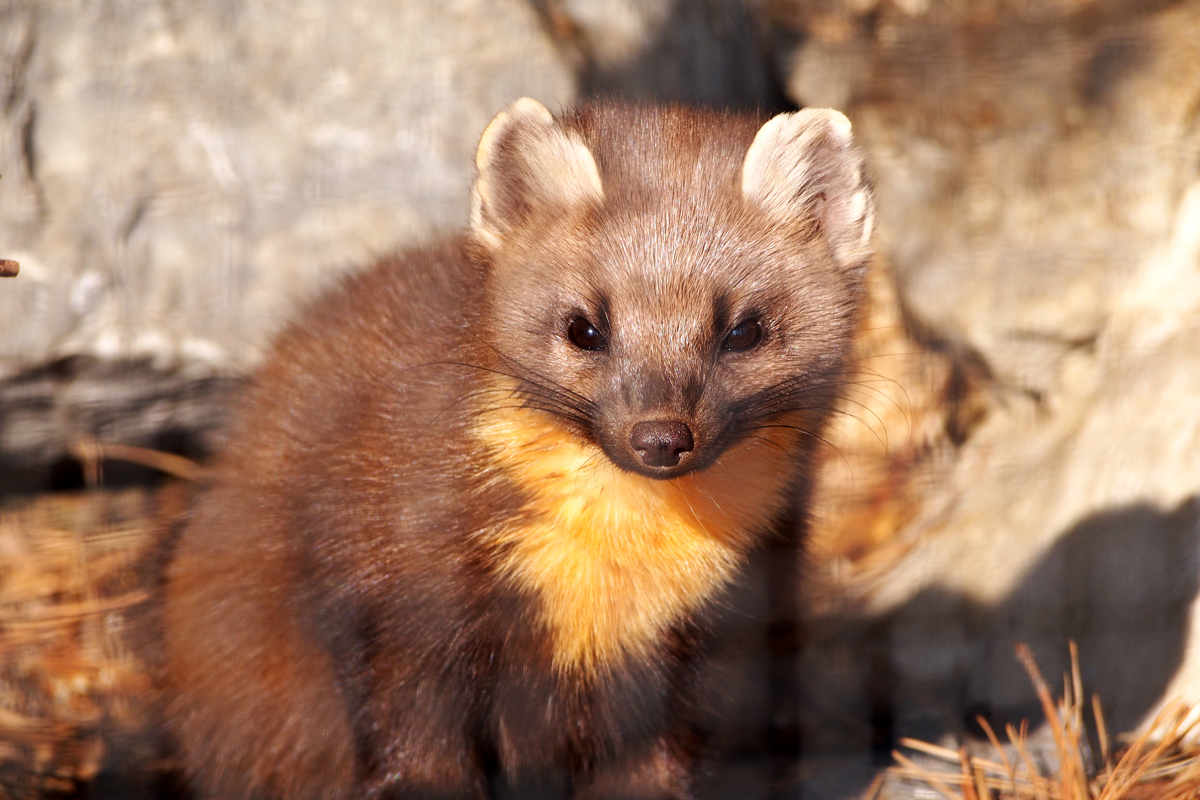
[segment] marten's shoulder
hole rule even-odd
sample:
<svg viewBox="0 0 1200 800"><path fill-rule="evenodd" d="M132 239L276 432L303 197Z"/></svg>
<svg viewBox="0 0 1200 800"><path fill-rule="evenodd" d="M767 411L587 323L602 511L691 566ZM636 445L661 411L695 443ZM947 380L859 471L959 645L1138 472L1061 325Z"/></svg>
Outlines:
<svg viewBox="0 0 1200 800"><path fill-rule="evenodd" d="M382 256L368 267L339 278L279 331L238 401L237 426L228 433L226 447L234 451L232 460L244 459L247 451L284 448L301 449L319 447L346 440L330 432L370 419L373 414L404 409L393 430L466 387L478 377L458 366L472 359L470 329L479 311L481 284L478 267L463 255L461 241L450 239Z"/></svg>
<svg viewBox="0 0 1200 800"><path fill-rule="evenodd" d="M477 312L481 278L478 267L463 256L461 241L450 239L415 249L393 252L378 259L369 267L342 277L338 284L318 297L278 334L258 380L271 381L278 365L286 369L291 362L317 360L337 371L360 377L364 368L369 375L378 368L406 367L434 356L445 356L448 347L454 347ZM325 376L321 376L325 384L334 384Z"/></svg>

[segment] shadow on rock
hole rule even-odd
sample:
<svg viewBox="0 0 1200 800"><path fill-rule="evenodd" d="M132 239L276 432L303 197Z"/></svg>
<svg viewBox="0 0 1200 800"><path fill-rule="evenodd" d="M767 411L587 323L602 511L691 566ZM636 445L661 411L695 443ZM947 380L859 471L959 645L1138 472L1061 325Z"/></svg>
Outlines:
<svg viewBox="0 0 1200 800"><path fill-rule="evenodd" d="M886 763L898 737L909 736L936 742L947 734L981 736L975 715L983 716L997 730L1027 718L1034 727L1043 719L1030 680L1014 656L1016 642L1029 643L1053 691L1061 689L1061 675L1070 668L1068 641L1078 643L1085 692L1099 694L1111 732L1131 730L1153 709L1180 665L1190 621L1190 609L1200 587L1200 499L1194 497L1168 511L1140 504L1087 517L1061 536L1000 603L991 606L945 588L926 588L888 616L874 620L848 617L815 623L804 655L806 755L872 749L877 764Z"/></svg>

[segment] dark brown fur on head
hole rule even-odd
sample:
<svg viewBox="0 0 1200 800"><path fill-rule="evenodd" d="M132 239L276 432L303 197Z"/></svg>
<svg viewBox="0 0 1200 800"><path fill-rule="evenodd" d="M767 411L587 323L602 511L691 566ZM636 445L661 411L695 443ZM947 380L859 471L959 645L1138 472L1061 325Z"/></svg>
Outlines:
<svg viewBox="0 0 1200 800"><path fill-rule="evenodd" d="M560 414L566 424L602 446L611 461L626 469L665 478L711 465L727 445L781 412L830 404L831 378L840 370L856 320L870 220L870 192L842 119L819 112L762 146L752 161L746 154L763 120L680 108L589 106L551 123L542 110L518 104L490 127L481 149L473 222L475 253L490 266L486 339L504 369L517 375L532 389L528 399ZM635 425L653 421L682 423L695 441L674 465L648 465L630 444ZM578 318L590 323L598 337L596 349L583 349L571 340L570 326ZM744 339L757 338L749 348L730 347L730 335L741 326ZM787 164L789 149L803 149Z"/></svg>
<svg viewBox="0 0 1200 800"><path fill-rule="evenodd" d="M805 465L841 382L858 311L872 215L870 192L844 116L814 109L768 120L685 110L593 105L557 118L528 98L498 114L481 139L470 229L465 238L383 259L319 299L282 334L242 402L225 449L178 543L165 586L165 706L182 767L203 797L334 800L355 797L486 797L494 783L552 776L578 797L690 797L694 724L692 696L707 619L755 546L772 530L804 525Z"/></svg>

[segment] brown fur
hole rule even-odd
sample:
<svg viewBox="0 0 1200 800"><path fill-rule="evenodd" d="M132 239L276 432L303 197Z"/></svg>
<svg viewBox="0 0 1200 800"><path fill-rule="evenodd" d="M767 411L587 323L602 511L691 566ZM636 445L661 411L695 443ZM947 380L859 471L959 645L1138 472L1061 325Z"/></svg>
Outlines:
<svg viewBox="0 0 1200 800"><path fill-rule="evenodd" d="M497 117L481 141L471 230L465 239L385 259L320 300L283 333L245 399L211 484L184 532L168 575L166 608L168 717L185 767L202 794L227 797L488 797L493 782L565 773L576 797L690 797L691 687L709 610L755 546L787 520L802 520L809 453L839 387L857 314L871 213L870 195L841 115L813 111L762 121L675 109L588 107L556 119L526 99ZM649 419L685 424L695 441L673 465L651 464L632 446L631 427ZM760 321L762 340L744 353L723 348L727 331L746 320ZM603 332L605 349L581 350L565 331L581 315Z"/></svg>

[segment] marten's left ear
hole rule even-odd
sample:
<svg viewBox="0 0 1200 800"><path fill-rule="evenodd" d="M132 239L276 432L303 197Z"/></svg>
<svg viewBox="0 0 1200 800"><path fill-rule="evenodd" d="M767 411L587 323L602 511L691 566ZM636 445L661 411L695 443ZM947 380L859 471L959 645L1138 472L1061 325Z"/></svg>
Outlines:
<svg viewBox="0 0 1200 800"><path fill-rule="evenodd" d="M522 97L497 115L483 132L476 156L477 176L472 192L471 230L483 244L492 249L499 247L510 232L538 213L567 211L571 208L602 202L604 194L597 167L591 151L575 133L561 128L546 108L535 100Z"/></svg>
<svg viewBox="0 0 1200 800"><path fill-rule="evenodd" d="M850 121L840 112L830 109L805 109L798 112L778 115L766 123L758 132L745 157L742 168L742 193L746 199L780 222L805 225L816 222L836 261L843 267L861 266L871 255L870 238L874 221L874 203L872 190L864 169L863 157L853 144Z"/></svg>

